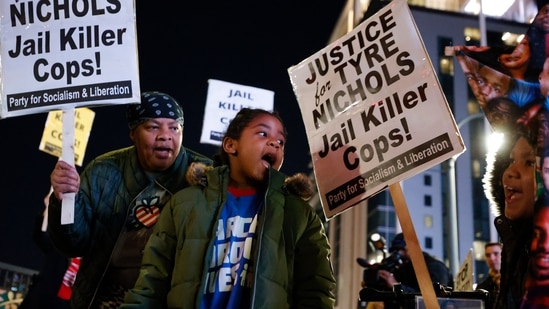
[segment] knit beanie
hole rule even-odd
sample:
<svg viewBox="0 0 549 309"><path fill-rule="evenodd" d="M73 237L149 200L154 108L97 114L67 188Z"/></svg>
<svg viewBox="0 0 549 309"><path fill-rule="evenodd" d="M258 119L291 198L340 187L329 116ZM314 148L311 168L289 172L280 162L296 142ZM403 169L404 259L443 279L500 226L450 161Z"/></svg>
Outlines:
<svg viewBox="0 0 549 309"><path fill-rule="evenodd" d="M156 118L168 118L176 120L183 126L184 120L183 110L175 99L171 96L161 92L153 91L151 92L143 92L141 96L141 103L128 105L127 112L127 119L130 130L134 129L143 122Z"/></svg>

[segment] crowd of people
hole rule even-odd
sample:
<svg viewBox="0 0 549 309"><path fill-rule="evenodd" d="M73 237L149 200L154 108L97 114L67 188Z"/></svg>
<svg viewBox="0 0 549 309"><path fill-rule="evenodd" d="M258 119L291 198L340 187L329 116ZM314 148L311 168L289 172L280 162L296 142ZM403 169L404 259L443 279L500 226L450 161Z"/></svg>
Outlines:
<svg viewBox="0 0 549 309"><path fill-rule="evenodd" d="M287 132L278 113L260 109L242 108L229 125L218 154L212 159L183 146L184 117L182 108L176 99L164 92L143 92L140 103L127 106L127 118L132 146L108 152L91 160L80 175L75 167L61 160L55 166L50 176L52 192L48 200L48 234L57 251L64 255L64 272L69 268L67 258L77 258L80 263L71 289L70 308L257 308L262 305L271 308L295 307L333 308L335 301L335 279L330 260L331 250L322 220L306 202L313 194L312 184L307 175L299 173L290 177L278 172L283 162ZM62 201L66 193L75 193L74 224L61 224Z"/></svg>
<svg viewBox="0 0 549 309"><path fill-rule="evenodd" d="M183 146L184 115L182 106L169 94L151 91L142 93L140 103L127 106L127 119L132 146L114 150L96 157L79 173L73 165L59 159L50 176L52 192L46 200L49 250L54 246L59 270L56 274L57 285L48 286L48 298L56 308L334 308L336 282L331 262L331 249L322 220L306 202L314 192L308 177L300 173L290 176L280 173L288 131L278 113L254 108L242 108L228 126L218 153L212 159ZM489 291L486 308L549 308L549 99L549 57L540 60L539 55L546 55L545 33L549 33L549 4L544 3L525 38L513 50L479 49L456 46L457 57L475 97L493 129L505 133L505 141L494 156L486 175L486 193L496 217L494 223L500 241L486 244L485 257L490 273L476 288ZM380 269L377 274L383 285L390 290L397 286L404 292L420 293L419 282L402 232L392 240L389 252L399 257L401 263L392 270ZM454 283L452 274L444 262L422 251L431 281L451 288ZM74 224L62 224L62 199L69 193L75 193ZM22 308L37 308L30 293ZM31 292L38 295L41 276L37 277ZM400 308L398 303L386 301L384 308ZM39 273L44 277L54 262ZM487 59L498 59L491 66Z"/></svg>

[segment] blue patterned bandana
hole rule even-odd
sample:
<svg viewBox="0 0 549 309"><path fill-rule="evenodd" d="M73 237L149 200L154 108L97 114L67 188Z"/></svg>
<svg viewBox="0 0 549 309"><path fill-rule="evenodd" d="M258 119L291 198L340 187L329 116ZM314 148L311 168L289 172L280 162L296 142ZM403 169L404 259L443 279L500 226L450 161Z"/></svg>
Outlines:
<svg viewBox="0 0 549 309"><path fill-rule="evenodd" d="M168 118L177 120L183 127L184 121L183 110L175 99L169 95L164 93L153 91L155 92L144 92L141 96L141 104L134 104L128 105L127 114L127 119L130 130L132 130L142 123L151 119L158 118Z"/></svg>

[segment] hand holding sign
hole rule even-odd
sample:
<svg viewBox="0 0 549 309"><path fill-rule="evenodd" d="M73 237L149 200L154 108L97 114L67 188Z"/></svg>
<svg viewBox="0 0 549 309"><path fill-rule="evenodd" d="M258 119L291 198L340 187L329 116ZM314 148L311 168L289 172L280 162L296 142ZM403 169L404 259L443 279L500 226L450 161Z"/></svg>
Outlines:
<svg viewBox="0 0 549 309"><path fill-rule="evenodd" d="M61 157L50 176L51 185L53 190L53 194L60 200L62 200L62 209L61 224L71 224L74 220L74 199L75 195L78 190L80 180L79 175L74 166L74 109L63 110L63 148Z"/></svg>

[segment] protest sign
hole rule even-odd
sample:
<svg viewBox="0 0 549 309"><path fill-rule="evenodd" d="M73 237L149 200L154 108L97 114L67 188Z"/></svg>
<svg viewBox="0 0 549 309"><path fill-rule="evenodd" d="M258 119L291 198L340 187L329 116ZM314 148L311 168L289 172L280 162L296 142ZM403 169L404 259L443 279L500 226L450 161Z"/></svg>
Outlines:
<svg viewBox="0 0 549 309"><path fill-rule="evenodd" d="M474 291L474 284L475 280L474 275L474 268L473 251L474 250L470 249L467 256L463 262L455 279L454 288L455 291Z"/></svg>
<svg viewBox="0 0 549 309"><path fill-rule="evenodd" d="M135 4L133 0L101 0L89 2L53 2L34 0L25 1L7 0L0 2L0 119L10 117L55 110L63 110L63 134L61 159L74 166L74 113L76 107L135 103L139 103L140 96L135 18ZM73 193L63 195L62 223L66 224L71 223L74 208Z"/></svg>
<svg viewBox="0 0 549 309"><path fill-rule="evenodd" d="M200 142L220 146L225 132L229 123L240 110L245 107L254 108L259 108L272 111L274 104L274 91L217 80L211 78L208 82L208 92L204 115L204 122Z"/></svg>
<svg viewBox="0 0 549 309"><path fill-rule="evenodd" d="M465 148L454 119L410 11L405 1L396 0L392 2L344 36L288 70L294 91L301 110L311 153L317 186L326 217L330 218L368 198L391 185L410 177L463 152Z"/></svg>
<svg viewBox="0 0 549 309"><path fill-rule="evenodd" d="M24 1L6 0L0 2L0 118L4 118L53 110L84 106L138 103L140 98L134 0L103 0L88 2L49 2L34 0Z"/></svg>
<svg viewBox="0 0 549 309"><path fill-rule="evenodd" d="M75 108L74 125L74 146L75 164L81 166L82 166L85 153L95 114L95 112L88 108ZM63 111L50 111L48 115L41 141L39 145L39 150L60 158L62 154L62 149Z"/></svg>

